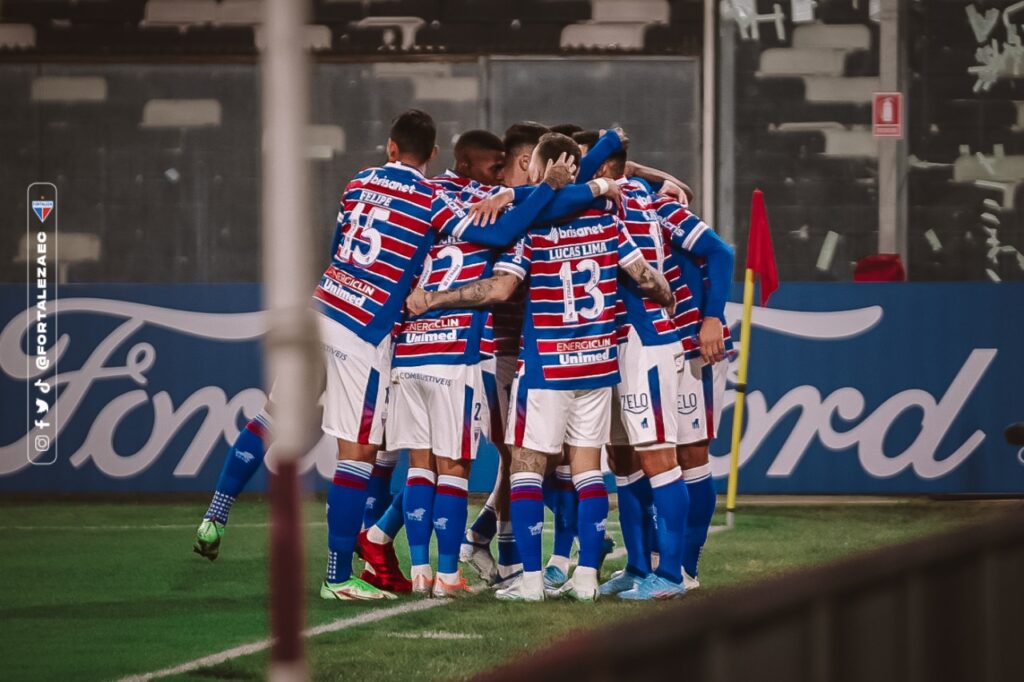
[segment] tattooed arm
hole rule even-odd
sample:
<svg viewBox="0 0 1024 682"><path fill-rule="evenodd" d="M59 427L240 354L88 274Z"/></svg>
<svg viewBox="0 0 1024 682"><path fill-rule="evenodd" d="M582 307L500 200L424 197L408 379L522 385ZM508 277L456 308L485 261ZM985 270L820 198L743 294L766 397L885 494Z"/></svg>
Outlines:
<svg viewBox="0 0 1024 682"><path fill-rule="evenodd" d="M512 296L521 280L514 274L504 271L495 271L491 277L473 282L459 287L437 292L427 292L419 288L413 290L406 302L409 312L413 315L419 315L432 310L454 308L473 308L484 307L507 300Z"/></svg>
<svg viewBox="0 0 1024 682"><path fill-rule="evenodd" d="M639 288L652 300L666 308L670 314L674 311L675 299L670 286L663 274L654 269L642 258L637 258L622 267L623 271L636 282Z"/></svg>

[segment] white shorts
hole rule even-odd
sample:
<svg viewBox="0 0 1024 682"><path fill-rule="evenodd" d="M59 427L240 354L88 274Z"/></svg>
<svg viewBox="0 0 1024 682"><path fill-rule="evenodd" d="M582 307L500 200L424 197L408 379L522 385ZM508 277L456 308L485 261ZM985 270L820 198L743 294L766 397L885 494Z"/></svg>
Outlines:
<svg viewBox="0 0 1024 682"><path fill-rule="evenodd" d="M518 360L518 356L500 355L485 359L481 364L483 372L482 377L486 402L486 412L489 416L490 430L490 437L492 441L502 438L506 430L509 400Z"/></svg>
<svg viewBox="0 0 1024 682"><path fill-rule="evenodd" d="M489 434L489 425L486 417L481 365L458 365L436 364L411 367L395 367L391 373L391 387L388 406L387 441L389 449L430 449L435 456L458 460L475 460L481 436Z"/></svg>
<svg viewBox="0 0 1024 682"><path fill-rule="evenodd" d="M550 454L561 454L563 445L600 448L608 442L610 432L612 387L577 390L558 390L520 387L520 377L516 377L512 389L513 400L509 407L505 443L515 445Z"/></svg>
<svg viewBox="0 0 1024 682"><path fill-rule="evenodd" d="M724 403L724 397L730 362L724 360L715 363L711 366L705 365L701 358L686 362L686 368L680 375L679 391L677 403L678 421L677 444L684 445L714 439L717 435L719 423Z"/></svg>
<svg viewBox="0 0 1024 682"><path fill-rule="evenodd" d="M632 445L677 444L677 412L675 408L681 375L685 364L681 345L676 343L645 347L634 330L630 330L627 341L619 346L619 367L621 380L614 390L611 426L611 443L615 445Z"/></svg>
<svg viewBox="0 0 1024 682"><path fill-rule="evenodd" d="M381 445L383 437L387 395L387 380L390 370L392 351L392 337L388 336L376 346L370 344L342 325L322 315L317 315L326 372L326 384L322 422L322 431L328 435L355 443Z"/></svg>

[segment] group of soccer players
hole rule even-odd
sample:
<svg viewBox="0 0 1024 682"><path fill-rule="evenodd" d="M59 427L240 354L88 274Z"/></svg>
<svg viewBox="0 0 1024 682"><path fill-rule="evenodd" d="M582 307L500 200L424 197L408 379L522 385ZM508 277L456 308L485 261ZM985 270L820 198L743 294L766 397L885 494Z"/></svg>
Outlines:
<svg viewBox="0 0 1024 682"><path fill-rule="evenodd" d="M409 110L394 119L387 144L388 163L358 173L343 194L330 261L313 295L326 367L322 429L338 441L338 462L327 500L328 562L320 597L341 600L389 599L408 591L446 599L475 592L460 571L460 561L472 564L501 600L538 601L558 595L589 602L604 594L635 600L674 598L697 586L697 565L716 503L707 453L720 413L730 341L723 310L732 279L733 250L687 208L687 186L663 172L627 161L627 139L620 129L592 133L571 125L513 124L502 139L484 130L468 131L456 141L454 168L429 179L425 170L437 154L435 122L424 111ZM229 450L213 499L196 534L195 551L212 560L217 556L232 504L264 459L271 426L273 391L268 406L249 422ZM501 461L494 490L468 530L467 481L482 436L497 444ZM599 459L605 446L615 479L627 567L600 584L598 572L611 544L605 529L610 506ZM555 513L554 548L546 566L541 565L545 504ZM411 548L411 577L403 575L392 544L403 525ZM391 496L391 474L400 450L410 453L404 492ZM366 562L361 576L351 575L354 552ZM570 577L570 550L578 543L578 562ZM436 574L430 560L431 535L437 542ZM497 562L489 548L497 537Z"/></svg>

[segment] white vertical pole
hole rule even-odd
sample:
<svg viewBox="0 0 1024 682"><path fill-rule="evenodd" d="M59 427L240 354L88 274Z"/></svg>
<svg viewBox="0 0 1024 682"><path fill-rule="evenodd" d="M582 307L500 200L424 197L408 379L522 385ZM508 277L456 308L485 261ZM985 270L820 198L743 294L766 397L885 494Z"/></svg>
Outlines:
<svg viewBox="0 0 1024 682"><path fill-rule="evenodd" d="M708 224L715 225L716 114L716 70L717 22L718 0L704 0L704 7L702 72L702 186L699 201L701 218Z"/></svg>
<svg viewBox="0 0 1024 682"><path fill-rule="evenodd" d="M878 138L878 177L879 253L899 253L906 264L907 255L907 242L905 212L905 156L906 144L903 139L891 138ZM880 9L879 57L880 61L879 74L881 92L901 92L902 81L901 76L902 62L899 42L900 32L900 0L881 0ZM905 136L907 124L907 93L904 92L902 116Z"/></svg>
<svg viewBox="0 0 1024 682"><path fill-rule="evenodd" d="M309 103L309 65L302 39L308 8L308 0L265 0L264 51L261 57L264 167L263 172L263 223L262 236L264 297L269 316L269 327L265 342L265 375L274 381L273 427L275 472L271 479L270 616L272 647L268 679L281 682L307 679L301 636L303 627L305 589L301 515L298 488L297 464L303 448L310 440L310 416L313 412L314 356L317 332L308 309L312 286L312 237L310 225L308 167L305 154Z"/></svg>

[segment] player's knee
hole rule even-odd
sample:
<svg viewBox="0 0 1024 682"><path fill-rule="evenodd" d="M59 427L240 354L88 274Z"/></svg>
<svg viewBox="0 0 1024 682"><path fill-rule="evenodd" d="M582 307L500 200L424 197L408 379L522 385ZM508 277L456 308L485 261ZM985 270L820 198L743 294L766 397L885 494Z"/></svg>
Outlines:
<svg viewBox="0 0 1024 682"><path fill-rule="evenodd" d="M436 459L438 474L443 475L453 476L461 478L468 479L470 474L471 462L467 460L456 460L441 458Z"/></svg>
<svg viewBox="0 0 1024 682"><path fill-rule="evenodd" d="M689 469L704 465L709 462L709 441L705 440L700 442L686 445L680 447L680 451L679 462L683 469Z"/></svg>
<svg viewBox="0 0 1024 682"><path fill-rule="evenodd" d="M640 446L636 448L642 469L649 478L671 470L679 465L675 446L665 443L658 443L645 446Z"/></svg>
<svg viewBox="0 0 1024 682"><path fill-rule="evenodd" d="M535 473L543 475L546 471L548 464L549 457L543 453L526 448L520 447L512 447L512 460L510 464L510 474L523 473Z"/></svg>
<svg viewBox="0 0 1024 682"><path fill-rule="evenodd" d="M607 449L608 451L608 463L609 467L614 474L618 476L627 476L640 469L634 450L631 446L617 445L609 445Z"/></svg>
<svg viewBox="0 0 1024 682"><path fill-rule="evenodd" d="M357 443L340 438L336 440L338 444L337 456L338 460L349 460L372 463L376 461L379 445Z"/></svg>

